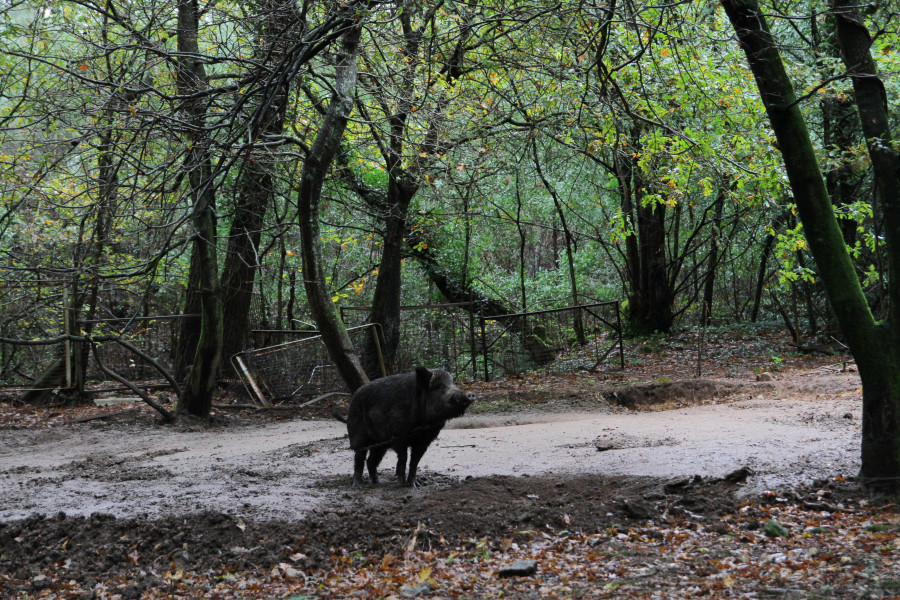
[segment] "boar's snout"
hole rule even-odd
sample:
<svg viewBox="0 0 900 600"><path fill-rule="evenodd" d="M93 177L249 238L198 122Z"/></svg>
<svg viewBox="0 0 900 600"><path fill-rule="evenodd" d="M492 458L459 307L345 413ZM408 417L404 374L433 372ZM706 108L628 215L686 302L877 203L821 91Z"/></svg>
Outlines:
<svg viewBox="0 0 900 600"><path fill-rule="evenodd" d="M473 394L464 392L460 390L452 395L451 401L459 411L464 411L474 402L475 398Z"/></svg>
<svg viewBox="0 0 900 600"><path fill-rule="evenodd" d="M465 411L476 399L475 395L471 393L467 393L460 390L458 393L454 394L451 400L453 404L453 413L458 416L462 416Z"/></svg>

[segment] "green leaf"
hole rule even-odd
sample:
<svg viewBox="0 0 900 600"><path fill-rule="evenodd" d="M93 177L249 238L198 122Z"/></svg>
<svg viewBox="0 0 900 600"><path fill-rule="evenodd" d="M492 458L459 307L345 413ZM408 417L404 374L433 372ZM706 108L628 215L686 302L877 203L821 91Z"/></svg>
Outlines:
<svg viewBox="0 0 900 600"><path fill-rule="evenodd" d="M767 536L772 537L783 537L787 538L791 537L789 530L777 522L773 519L766 523L765 528L765 532Z"/></svg>

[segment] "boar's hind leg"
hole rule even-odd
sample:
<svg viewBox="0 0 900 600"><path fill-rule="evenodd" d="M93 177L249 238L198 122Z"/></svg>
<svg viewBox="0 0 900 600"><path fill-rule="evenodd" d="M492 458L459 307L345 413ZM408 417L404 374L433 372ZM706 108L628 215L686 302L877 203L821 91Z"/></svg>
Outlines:
<svg viewBox="0 0 900 600"><path fill-rule="evenodd" d="M407 455L407 446L398 447L393 448L397 454L396 475L398 481L402 483L405 482L406 477Z"/></svg>
<svg viewBox="0 0 900 600"><path fill-rule="evenodd" d="M354 453L354 473L353 480L355 485L359 485L363 484L363 469L366 461L367 449L357 450Z"/></svg>
<svg viewBox="0 0 900 600"><path fill-rule="evenodd" d="M377 470L379 465L387 450L387 447L383 446L377 446L370 449L368 458L366 463L372 484L378 483L378 479Z"/></svg>
<svg viewBox="0 0 900 600"><path fill-rule="evenodd" d="M407 486L412 487L416 485L416 473L418 464L427 449L429 444L428 443L420 444L411 445L410 451L409 464L409 470L406 481Z"/></svg>

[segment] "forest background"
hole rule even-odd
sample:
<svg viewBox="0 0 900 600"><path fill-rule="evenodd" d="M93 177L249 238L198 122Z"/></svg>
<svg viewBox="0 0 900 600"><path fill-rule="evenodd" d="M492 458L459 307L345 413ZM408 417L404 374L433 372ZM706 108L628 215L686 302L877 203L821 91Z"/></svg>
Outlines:
<svg viewBox="0 0 900 600"><path fill-rule="evenodd" d="M404 336L400 306L472 301L487 315L619 300L630 333L669 332L673 327L778 320L800 341L802 337L838 337L855 354L864 386L863 470L871 484L893 487L900 481L900 325L890 285L899 228L895 221L900 160L890 132L898 117L898 12L891 3L804 2L690 1L661 4L566 2L228 2L101 1L5 2L0 13L0 282L0 382L17 383L41 373L22 373L20 341L100 338L104 319L182 314L171 349L182 411L207 416L216 382L231 355L248 348L251 329L319 328L337 368L352 390L373 375L371 340L351 344L336 307L369 307L367 320L383 328L383 351L389 359Z"/></svg>

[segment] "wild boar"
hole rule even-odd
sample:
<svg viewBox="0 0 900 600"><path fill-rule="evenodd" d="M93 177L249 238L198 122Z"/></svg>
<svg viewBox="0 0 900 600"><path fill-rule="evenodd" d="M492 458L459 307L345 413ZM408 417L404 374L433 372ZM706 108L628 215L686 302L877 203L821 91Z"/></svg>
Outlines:
<svg viewBox="0 0 900 600"><path fill-rule="evenodd" d="M475 397L455 387L451 374L443 370L418 367L414 373L398 374L373 381L359 388L351 397L349 412L346 418L333 411L334 416L347 424L350 446L354 453L354 484L363 484L363 467L366 466L372 483L378 483L377 468L389 448L397 453L396 477L407 486L416 485L416 471L420 460L429 446L437 437L447 420L462 416ZM407 474L407 449L409 453Z"/></svg>

